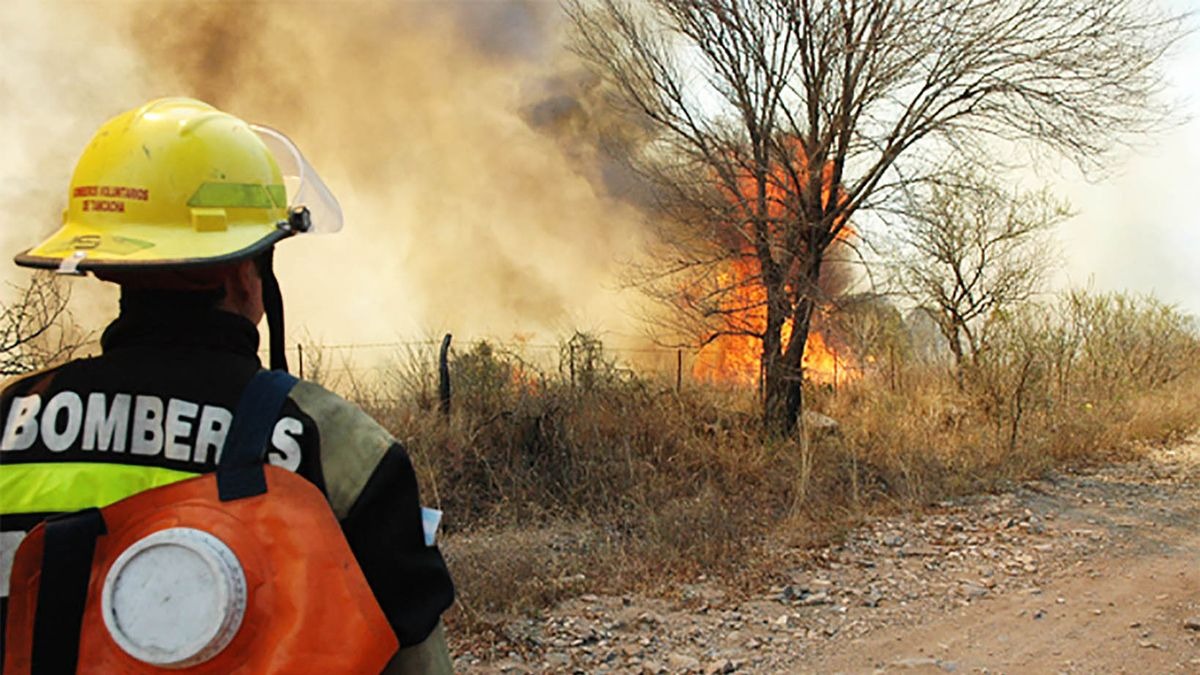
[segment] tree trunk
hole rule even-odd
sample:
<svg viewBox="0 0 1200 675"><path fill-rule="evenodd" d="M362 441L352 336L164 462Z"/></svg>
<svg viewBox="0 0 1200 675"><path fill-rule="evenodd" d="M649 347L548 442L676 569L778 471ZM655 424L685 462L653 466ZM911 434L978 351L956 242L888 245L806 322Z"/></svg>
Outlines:
<svg viewBox="0 0 1200 675"><path fill-rule="evenodd" d="M961 392L965 389L964 368L964 360L965 356L962 347L960 330L961 320L947 308L943 307L939 309L939 315L936 321L939 330L942 334L951 353L953 360L952 371L957 387Z"/></svg>
<svg viewBox="0 0 1200 675"><path fill-rule="evenodd" d="M782 325L777 328L773 341L770 334L764 338L765 389L764 422L768 432L784 436L793 433L803 410L803 358L815 303L813 299L804 297L796 307L789 344L780 352L781 338L778 332Z"/></svg>
<svg viewBox="0 0 1200 675"><path fill-rule="evenodd" d="M961 338L957 323L950 328L951 335L948 336L948 341L952 354L954 362L954 370L955 380L957 387L960 392L965 390L964 355L961 343Z"/></svg>
<svg viewBox="0 0 1200 675"><path fill-rule="evenodd" d="M767 326L762 340L763 396L764 427L773 431L780 429L778 421L784 419L785 397L783 370L783 350L782 339L783 313L768 309Z"/></svg>

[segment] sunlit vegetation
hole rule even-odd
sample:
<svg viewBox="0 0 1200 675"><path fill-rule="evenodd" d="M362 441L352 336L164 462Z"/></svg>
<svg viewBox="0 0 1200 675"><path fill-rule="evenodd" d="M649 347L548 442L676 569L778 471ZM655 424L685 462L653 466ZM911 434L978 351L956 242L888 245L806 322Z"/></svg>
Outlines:
<svg viewBox="0 0 1200 675"><path fill-rule="evenodd" d="M886 510L917 508L957 495L992 490L1066 466L1132 457L1149 444L1168 442L1192 431L1200 420L1200 337L1195 320L1149 297L1073 292L1045 304L1029 304L989 317L988 340L961 376L936 333L922 333L919 312L904 318L884 303L858 302L824 328L861 366L855 378L833 383L818 378L805 384L811 405L802 433L782 438L764 431L755 387L690 380L677 392L673 379L644 375L607 355L598 339L576 335L559 368L539 368L487 342L463 347L450 354L453 402L449 416L438 411L436 353L406 353L380 380L339 384L406 443L417 467L426 500L447 511L444 546L462 593L456 620L462 629L484 630L497 613L536 610L554 601L584 592L667 589L673 579L719 574L733 582L762 577L779 547L829 539L863 516Z"/></svg>

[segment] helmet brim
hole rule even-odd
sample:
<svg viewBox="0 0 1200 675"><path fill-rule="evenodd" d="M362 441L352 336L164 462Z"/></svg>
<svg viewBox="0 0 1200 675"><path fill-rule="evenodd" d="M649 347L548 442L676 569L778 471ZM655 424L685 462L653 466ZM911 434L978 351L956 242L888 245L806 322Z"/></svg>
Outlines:
<svg viewBox="0 0 1200 675"><path fill-rule="evenodd" d="M256 256L295 233L279 227L259 225L230 225L228 230L217 235L209 233L206 237L180 241L177 232L160 225L125 225L120 235L98 232L93 228L68 223L40 245L16 255L14 261L20 266L45 269L59 269L67 258L78 257L72 268L82 271L97 269L122 270L176 269L186 267L199 267L231 263Z"/></svg>

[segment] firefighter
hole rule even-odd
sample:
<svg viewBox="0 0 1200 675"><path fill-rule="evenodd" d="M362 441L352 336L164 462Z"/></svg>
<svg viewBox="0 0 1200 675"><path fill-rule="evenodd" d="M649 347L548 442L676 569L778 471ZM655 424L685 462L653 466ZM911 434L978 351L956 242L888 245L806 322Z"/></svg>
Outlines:
<svg viewBox="0 0 1200 675"><path fill-rule="evenodd" d="M243 389L260 370L258 322L266 315L272 368L285 370L282 303L272 264L274 245L286 238L340 230L341 213L334 198L290 140L275 130L250 124L194 99L158 99L114 118L102 126L81 155L72 178L62 227L47 240L15 257L18 265L78 275L88 273L120 285L120 311L100 337L101 354L29 375L6 386L0 400L0 590L7 595L14 550L28 531L51 515L106 505L157 487L213 471ZM266 461L300 475L320 489L400 647L385 672L450 672L451 666L440 619L455 595L449 572L423 520L414 469L403 447L359 408L315 384L299 380L289 392L270 432Z"/></svg>

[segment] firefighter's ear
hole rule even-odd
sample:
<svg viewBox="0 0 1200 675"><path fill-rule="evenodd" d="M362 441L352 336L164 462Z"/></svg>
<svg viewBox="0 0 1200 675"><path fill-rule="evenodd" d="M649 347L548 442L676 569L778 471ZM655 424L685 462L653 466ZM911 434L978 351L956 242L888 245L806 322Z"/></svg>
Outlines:
<svg viewBox="0 0 1200 675"><path fill-rule="evenodd" d="M258 267L253 259L241 261L232 266L225 278L225 297L222 303L222 309L242 316L256 324L262 319L264 312L262 293L262 280Z"/></svg>
<svg viewBox="0 0 1200 675"><path fill-rule="evenodd" d="M261 290L262 278L256 261L252 259L246 259L239 262L236 267L236 273L239 279L240 285L247 291L255 295L261 296Z"/></svg>

